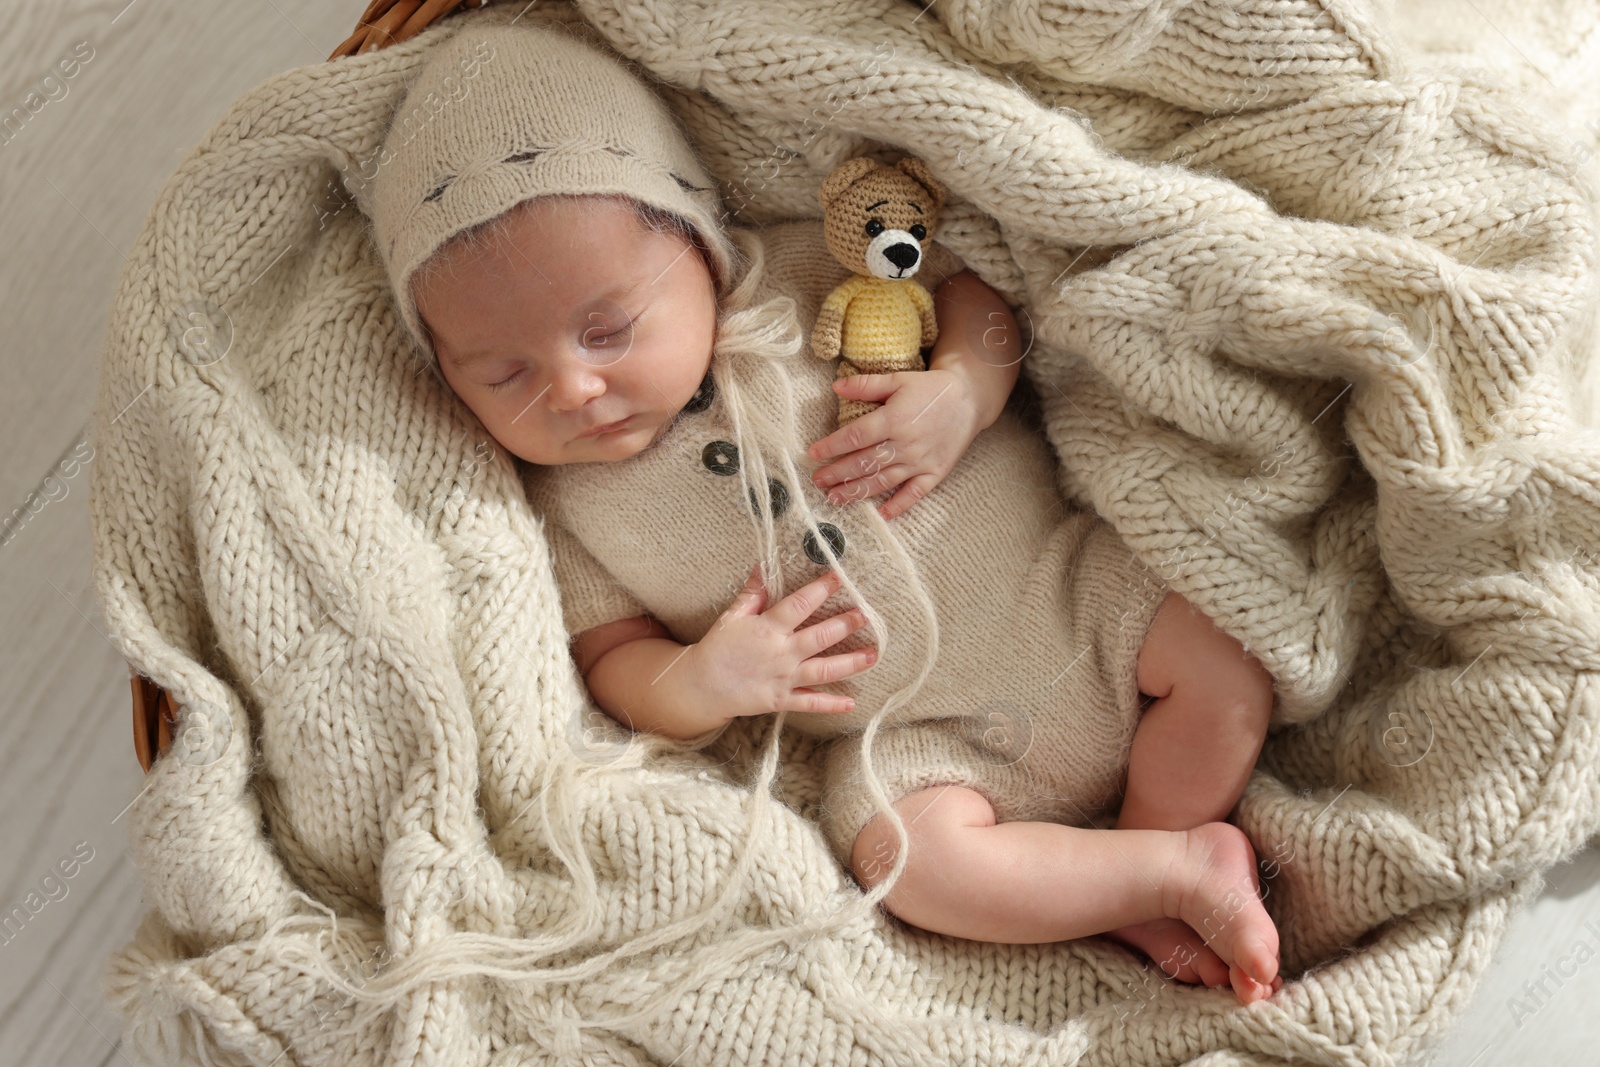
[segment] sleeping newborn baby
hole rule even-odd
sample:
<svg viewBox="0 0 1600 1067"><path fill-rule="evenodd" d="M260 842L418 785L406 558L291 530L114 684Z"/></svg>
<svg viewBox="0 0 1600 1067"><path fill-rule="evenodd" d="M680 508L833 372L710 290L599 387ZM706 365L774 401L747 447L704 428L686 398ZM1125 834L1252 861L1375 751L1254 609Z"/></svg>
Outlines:
<svg viewBox="0 0 1600 1067"><path fill-rule="evenodd" d="M430 55L410 95L442 87L467 54L490 55L451 110L420 129L391 129L374 191L373 232L417 352L500 444L522 460L529 497L543 518L575 661L596 704L626 727L695 739L739 717L786 712L786 726L828 738L822 830L841 861L869 888L894 866L899 838L869 792L862 729L877 716L871 767L909 834L904 869L883 902L902 921L952 936L1011 943L1048 942L1104 933L1151 956L1174 979L1225 986L1249 1003L1278 989L1278 935L1261 902L1251 841L1227 819L1260 752L1273 700L1271 677L1252 656L1146 568L1097 515L1068 508L1057 487L1054 451L1006 405L1022 359L1017 324L1003 301L944 248L908 235L919 279L934 293L940 332L926 371L841 378L811 354L808 332L825 296L850 273L829 254L820 220L751 227L724 225L715 188L663 103L623 65L568 32L526 25L464 29ZM840 396L883 405L836 428ZM911 225L885 204L879 227Z"/></svg>

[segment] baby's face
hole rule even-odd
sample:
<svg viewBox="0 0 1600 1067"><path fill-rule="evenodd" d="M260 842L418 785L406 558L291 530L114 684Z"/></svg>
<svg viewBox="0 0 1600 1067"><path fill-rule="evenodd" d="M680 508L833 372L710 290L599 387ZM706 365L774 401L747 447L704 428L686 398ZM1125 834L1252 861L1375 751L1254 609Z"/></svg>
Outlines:
<svg viewBox="0 0 1600 1067"><path fill-rule="evenodd" d="M478 255L451 250L437 274L414 281L412 293L430 332L444 378L498 442L525 461L543 465L621 460L642 451L661 437L698 388L710 366L717 306L712 278L697 249L677 238L648 231L625 204L599 197L587 204L551 197L515 209L508 234L510 243ZM625 426L596 434L593 429L624 420Z"/></svg>

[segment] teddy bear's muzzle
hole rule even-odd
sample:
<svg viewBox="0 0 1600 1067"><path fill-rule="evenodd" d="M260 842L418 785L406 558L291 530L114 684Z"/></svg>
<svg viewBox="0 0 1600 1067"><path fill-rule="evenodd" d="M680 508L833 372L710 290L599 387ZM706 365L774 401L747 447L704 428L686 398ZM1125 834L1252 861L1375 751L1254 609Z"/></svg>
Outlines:
<svg viewBox="0 0 1600 1067"><path fill-rule="evenodd" d="M923 259L920 243L906 230L886 229L877 235L868 246L865 256L865 263L874 276L890 280L908 278L916 273Z"/></svg>

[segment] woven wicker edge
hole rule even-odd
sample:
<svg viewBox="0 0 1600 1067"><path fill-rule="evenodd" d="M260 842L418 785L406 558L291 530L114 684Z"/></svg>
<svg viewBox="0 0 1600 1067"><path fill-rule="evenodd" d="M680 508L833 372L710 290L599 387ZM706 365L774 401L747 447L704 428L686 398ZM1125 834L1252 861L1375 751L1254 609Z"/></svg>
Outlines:
<svg viewBox="0 0 1600 1067"><path fill-rule="evenodd" d="M484 7L490 0L371 0L358 22L356 30L329 55L330 62L344 56L364 53L409 39L439 20L459 10Z"/></svg>

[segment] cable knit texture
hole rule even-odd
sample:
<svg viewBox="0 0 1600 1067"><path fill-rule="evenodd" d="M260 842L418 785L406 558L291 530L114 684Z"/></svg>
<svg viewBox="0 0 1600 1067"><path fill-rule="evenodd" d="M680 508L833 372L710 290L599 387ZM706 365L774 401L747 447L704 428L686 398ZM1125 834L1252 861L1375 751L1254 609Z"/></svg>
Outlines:
<svg viewBox="0 0 1600 1067"><path fill-rule="evenodd" d="M170 178L148 218L118 290L97 401L91 491L97 587L112 638L134 668L168 689L183 712L176 747L155 763L126 823L149 911L106 970L127 1059L147 1065L656 1064L1239 1064L1420 1062L1466 1003L1517 907L1598 828L1600 750L1600 439L1574 405L1595 344L1594 137L1466 68L1434 69L1397 43L1381 14L1342 0L1139 4L757 0L592 3L501 4L452 18L398 46L275 75L236 102ZM1287 981L1271 1001L1242 1008L1228 992L1172 985L1105 938L1027 947L961 941L904 927L864 902L812 819L825 763L818 739L751 720L700 749L647 739L593 744L542 525L513 468L458 401L403 357L409 342L352 189L381 165L376 151L424 56L469 19L582 20L657 79L739 224L815 217L818 184L839 161L886 146L916 153L951 191L937 238L1019 307L1033 343L1024 361L1067 498L1102 515L1141 560L1258 655L1278 683L1272 732L1234 817L1258 845Z"/></svg>

